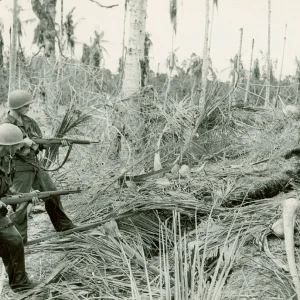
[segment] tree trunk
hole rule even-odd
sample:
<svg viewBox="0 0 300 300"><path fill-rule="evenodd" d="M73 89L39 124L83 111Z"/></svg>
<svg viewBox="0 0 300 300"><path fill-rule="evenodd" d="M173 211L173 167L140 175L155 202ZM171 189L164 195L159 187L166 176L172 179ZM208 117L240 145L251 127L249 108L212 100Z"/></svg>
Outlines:
<svg viewBox="0 0 300 300"><path fill-rule="evenodd" d="M3 53L4 47L4 40L2 35L1 26L0 27L0 70L2 70L4 66L4 51Z"/></svg>
<svg viewBox="0 0 300 300"><path fill-rule="evenodd" d="M56 31L55 26L56 8L57 0L49 0L45 1L45 0L41 3L40 0L31 0L32 7L33 11L35 14L39 19L41 26L44 30L44 40L45 52L44 52L46 57L55 58L55 43Z"/></svg>
<svg viewBox="0 0 300 300"><path fill-rule="evenodd" d="M128 5L129 9L130 19L129 23L128 38L125 44L126 49L124 69L124 77L122 87L122 94L123 98L129 97L140 89L141 83L141 79L140 62L144 60L144 46L146 18L146 10L147 0L130 0Z"/></svg>
<svg viewBox="0 0 300 300"><path fill-rule="evenodd" d="M213 4L212 11L211 24L209 37L208 48L208 58L210 58L211 45L212 37L213 19L214 21L214 13L215 5L217 4Z"/></svg>
<svg viewBox="0 0 300 300"><path fill-rule="evenodd" d="M60 39L62 44L64 32L64 24L63 20L64 6L64 0L61 0L61 35Z"/></svg>
<svg viewBox="0 0 300 300"><path fill-rule="evenodd" d="M203 52L203 63L202 67L201 88L201 93L199 101L199 109L201 114L204 113L206 100L207 79L208 72L209 66L208 47L209 29L209 10L210 12L209 0L206 0L205 22L205 34Z"/></svg>
<svg viewBox="0 0 300 300"><path fill-rule="evenodd" d="M170 87L172 78L173 71L175 66L175 59L174 46L175 30L173 30L172 37L171 50L170 59L168 67L169 71L168 78L167 90L166 88L165 96L164 107L166 107L167 103L168 96L170 91Z"/></svg>
<svg viewBox="0 0 300 300"><path fill-rule="evenodd" d="M119 85L120 89L122 87L124 72L125 53L125 37L126 31L127 13L127 0L125 0L125 7L123 23L123 29L122 46L122 54L120 66L120 72Z"/></svg>
<svg viewBox="0 0 300 300"><path fill-rule="evenodd" d="M127 98L127 100L123 101L124 105L120 110L125 120L124 132L132 149L137 152L141 149L142 138L144 130L144 124L141 116L140 109L139 97L131 97L134 93L138 92L141 86L141 64L144 64L144 46L145 36L146 14L147 0L130 0L127 5L129 12L128 37L125 42L126 51L124 65L124 75L121 93L122 99Z"/></svg>
<svg viewBox="0 0 300 300"><path fill-rule="evenodd" d="M249 73L248 73L246 89L244 103L245 106L248 105L248 94L250 87L250 82L252 66L253 57L254 43L254 39L252 39L252 44L251 55L249 69Z"/></svg>
<svg viewBox="0 0 300 300"><path fill-rule="evenodd" d="M296 89L296 93L295 104L299 104L300 100L299 102L300 92L300 65L297 59L296 63L297 61L297 66L295 78Z"/></svg>
<svg viewBox="0 0 300 300"><path fill-rule="evenodd" d="M240 73L241 65L241 56L242 48L243 32L243 28L240 28L240 38L239 51L238 55L237 70L238 74Z"/></svg>
<svg viewBox="0 0 300 300"><path fill-rule="evenodd" d="M270 54L271 48L270 50L271 40L271 0L268 0L268 44L267 63L267 68L266 93L265 107L267 107L269 105L270 99L270 85L271 67Z"/></svg>
<svg viewBox="0 0 300 300"><path fill-rule="evenodd" d="M278 85L280 86L281 83L282 73L284 58L286 42L286 35L287 25L285 25L285 33L284 38L283 51L282 55L281 66L279 78ZM280 90L280 87L277 88L277 92L276 94L274 106L277 107L278 103L278 98Z"/></svg>
<svg viewBox="0 0 300 300"><path fill-rule="evenodd" d="M242 44L243 38L243 28L240 28L240 38L239 49L237 62L236 73L237 77L234 82L234 84L235 86L238 82L240 77L241 63ZM241 99L237 99L236 94L237 93L234 93L232 99L233 97L234 103L231 104L235 106L239 106L240 104Z"/></svg>
<svg viewBox="0 0 300 300"><path fill-rule="evenodd" d="M17 86L16 81L16 75L17 55L17 29L18 23L17 25L18 13L18 1L14 0L13 7L13 21L11 33L10 55L9 78L9 91L13 91L16 87Z"/></svg>

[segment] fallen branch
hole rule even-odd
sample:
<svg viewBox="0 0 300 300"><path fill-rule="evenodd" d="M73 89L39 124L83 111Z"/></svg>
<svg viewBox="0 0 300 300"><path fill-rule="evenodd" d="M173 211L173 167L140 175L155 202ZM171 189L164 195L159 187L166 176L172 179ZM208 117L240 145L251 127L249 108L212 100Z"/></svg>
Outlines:
<svg viewBox="0 0 300 300"><path fill-rule="evenodd" d="M55 237L59 238L66 235L71 234L75 232L79 232L86 231L93 228L97 227L112 220L117 220L130 217L131 215L132 217L132 213L128 213L126 214L119 215L117 216L113 216L109 218L93 223L88 224L71 229L63 232L59 232L55 233L33 240L28 241L26 245L24 246L28 246L32 245L37 244L43 241L48 240Z"/></svg>

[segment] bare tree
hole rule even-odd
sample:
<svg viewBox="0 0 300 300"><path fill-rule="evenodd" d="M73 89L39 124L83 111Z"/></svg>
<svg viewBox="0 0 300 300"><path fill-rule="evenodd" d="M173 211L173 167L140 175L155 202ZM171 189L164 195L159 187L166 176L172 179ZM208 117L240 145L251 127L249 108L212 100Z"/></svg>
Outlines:
<svg viewBox="0 0 300 300"><path fill-rule="evenodd" d="M18 20L18 1L14 0L13 5L13 18L11 34L10 53L10 57L9 78L9 91L15 90L16 86L16 75L17 55L17 50Z"/></svg>
<svg viewBox="0 0 300 300"><path fill-rule="evenodd" d="M203 114L204 112L206 99L207 79L208 74L210 65L209 55L210 51L209 34L209 28L210 22L209 18L210 8L210 0L206 0L205 11L205 33L203 51L202 75L201 80L201 92L199 102L199 109ZM218 0L213 0L213 5L218 6ZM211 41L211 36L210 39Z"/></svg>
<svg viewBox="0 0 300 300"><path fill-rule="evenodd" d="M130 13L130 18L128 32L128 38L126 43L125 41L126 52L125 50L124 73L124 77L122 87L122 97L128 97L138 91L141 85L140 66L140 62L144 60L144 51L146 10L146 0L130 0L127 7Z"/></svg>
<svg viewBox="0 0 300 300"><path fill-rule="evenodd" d="M133 95L140 90L142 82L142 68L145 63L145 36L147 0L126 0L125 8L126 8L129 21L124 32L125 33L124 46L124 57L122 62L123 72L123 81L120 96L123 104L118 107L119 116L124 116L120 119L117 117L115 121L115 126L125 135L128 142L136 154L142 147L143 142L142 138L144 130L144 121L140 112L140 105L139 98ZM124 140L119 137L115 140L119 141L117 144L121 145ZM122 149L118 145L116 145L116 149Z"/></svg>
<svg viewBox="0 0 300 300"><path fill-rule="evenodd" d="M2 34L3 29L3 25L0 20L0 71L2 67L3 69L4 57L3 51L4 49L4 40Z"/></svg>
<svg viewBox="0 0 300 300"><path fill-rule="evenodd" d="M32 8L35 14L39 19L40 25L40 29L43 35L43 39L45 51L44 53L46 57L55 58L55 39L57 34L55 26L56 8L57 0L51 0L43 1L43 3L39 0L31 0Z"/></svg>
<svg viewBox="0 0 300 300"><path fill-rule="evenodd" d="M270 93L271 67L270 55L271 49L271 0L268 0L268 44L267 63L267 69L266 88L266 93L265 106L267 106L269 105L270 97Z"/></svg>
<svg viewBox="0 0 300 300"><path fill-rule="evenodd" d="M244 105L248 105L248 94L250 87L250 82L252 70L253 53L254 47L254 39L252 39L251 56L250 60L249 69L247 80L246 90L245 94Z"/></svg>
<svg viewBox="0 0 300 300"><path fill-rule="evenodd" d="M280 91L280 86L282 75L283 66L285 51L286 42L286 38L287 24L285 24L285 33L284 37L283 50L281 64L280 72L279 77L277 92L276 94L274 106L277 107L278 102L278 98Z"/></svg>

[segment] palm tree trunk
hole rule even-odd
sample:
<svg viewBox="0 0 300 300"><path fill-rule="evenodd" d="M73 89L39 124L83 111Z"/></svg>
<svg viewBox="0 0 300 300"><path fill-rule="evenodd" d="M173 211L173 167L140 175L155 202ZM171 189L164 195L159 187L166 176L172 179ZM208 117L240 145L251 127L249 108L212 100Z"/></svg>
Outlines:
<svg viewBox="0 0 300 300"><path fill-rule="evenodd" d="M251 57L250 60L249 71L247 79L247 82L245 95L244 104L245 106L248 105L248 94L250 87L250 82L252 67L253 56L254 44L254 39L252 39Z"/></svg>
<svg viewBox="0 0 300 300"><path fill-rule="evenodd" d="M283 51L282 55L281 66L279 78L278 85L280 86L281 83L282 73L284 58L286 42L286 38L287 24L285 26L285 33L284 38ZM278 87L276 95L275 100L274 106L277 107L278 102L278 98L280 90L280 87Z"/></svg>
<svg viewBox="0 0 300 300"><path fill-rule="evenodd" d="M174 44L175 32L174 29L172 34L171 51L171 57L169 64L171 64L167 67L169 67L168 81L167 88L165 94L164 108L166 106L169 93L170 89L171 82L172 78L172 74L174 69L175 63Z"/></svg>
<svg viewBox="0 0 300 300"><path fill-rule="evenodd" d="M10 58L9 79L9 91L11 91L15 89L17 84L16 83L16 75L17 55L17 29L18 9L18 1L14 0L13 7L13 21L11 38L10 53Z"/></svg>
<svg viewBox="0 0 300 300"><path fill-rule="evenodd" d="M239 74L241 67L241 56L242 48L243 32L243 28L240 28L240 38L239 51L238 55L237 70L238 74Z"/></svg>
<svg viewBox="0 0 300 300"><path fill-rule="evenodd" d="M122 46L122 51L121 66L119 82L119 86L121 89L122 85L124 73L124 69L125 55L125 37L126 29L127 11L127 7L128 3L126 2L129 0L125 0L125 7L123 23L123 29Z"/></svg>
<svg viewBox="0 0 300 300"><path fill-rule="evenodd" d="M205 34L203 52L203 63L202 68L201 89L201 93L199 101L199 109L204 115L205 111L206 96L207 82L207 78L209 65L208 48L209 28L209 10L210 12L209 0L206 0L205 19Z"/></svg>
<svg viewBox="0 0 300 300"><path fill-rule="evenodd" d="M233 79L231 82L231 87L233 88L238 82L240 77L241 61L242 44L243 36L243 28L240 28L240 39L238 55L236 69L234 73ZM229 109L231 108L231 104L233 106L235 106L239 105L239 100L236 99L235 92L233 92L230 97L229 100Z"/></svg>
<svg viewBox="0 0 300 300"><path fill-rule="evenodd" d="M147 0L132 0L128 3L129 13L130 15L129 20L128 37L125 44L126 49L124 67L124 75L121 93L121 98L131 98L124 102L126 106L126 111L123 115L125 116L125 133L132 148L137 152L142 148L142 138L144 130L144 125L142 117L140 113L140 105L138 101L131 96L135 93L138 92L141 86L141 64L144 63L144 49L146 18L146 14Z"/></svg>
<svg viewBox="0 0 300 300"><path fill-rule="evenodd" d="M64 10L64 0L61 0L61 36L60 40L61 38L61 43L62 43L64 32L63 16Z"/></svg>
<svg viewBox="0 0 300 300"><path fill-rule="evenodd" d="M212 36L212 31L213 25L214 15L215 5L217 5L216 3L214 6L213 4L212 11L211 23L210 30L209 38L208 53L208 57L210 57L211 46Z"/></svg>
<svg viewBox="0 0 300 300"><path fill-rule="evenodd" d="M298 104L299 103L300 91L300 66L298 62L299 61L295 61L297 62L297 66L295 78L296 89L296 93L295 104Z"/></svg>
<svg viewBox="0 0 300 300"><path fill-rule="evenodd" d="M127 51L125 55L124 73L124 77L122 87L122 96L125 98L130 96L139 90L141 82L140 61L144 61L144 50L146 10L147 0L131 0L128 5L130 13L129 29L127 42L126 47Z"/></svg>
<svg viewBox="0 0 300 300"><path fill-rule="evenodd" d="M3 52L4 46L4 42L2 34L1 27L0 28L0 70L4 69L3 68L4 58Z"/></svg>
<svg viewBox="0 0 300 300"><path fill-rule="evenodd" d="M271 67L270 54L271 48L270 50L271 40L271 0L268 0L268 44L267 63L267 71L266 90L266 95L265 106L266 108L269 104L270 100L270 85Z"/></svg>

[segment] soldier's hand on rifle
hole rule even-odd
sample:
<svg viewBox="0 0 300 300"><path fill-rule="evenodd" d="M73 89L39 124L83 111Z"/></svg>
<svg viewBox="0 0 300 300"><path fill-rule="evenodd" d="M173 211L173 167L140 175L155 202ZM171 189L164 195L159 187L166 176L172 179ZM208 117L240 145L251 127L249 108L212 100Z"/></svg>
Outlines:
<svg viewBox="0 0 300 300"><path fill-rule="evenodd" d="M68 146L72 145L71 144L70 142L66 140L63 140L62 139L61 144L63 147Z"/></svg>
<svg viewBox="0 0 300 300"><path fill-rule="evenodd" d="M5 207L5 209L7 205L1 201L0 202L0 209L3 207Z"/></svg>
<svg viewBox="0 0 300 300"><path fill-rule="evenodd" d="M33 141L29 138L27 137L23 140L23 144L25 144L25 145L30 147L31 146L36 143L33 142L35 141Z"/></svg>
<svg viewBox="0 0 300 300"><path fill-rule="evenodd" d="M37 197L33 197L32 200L32 202L33 206L34 206L41 202L42 200ZM38 193L41 191L38 190L36 190L32 192L36 192Z"/></svg>

